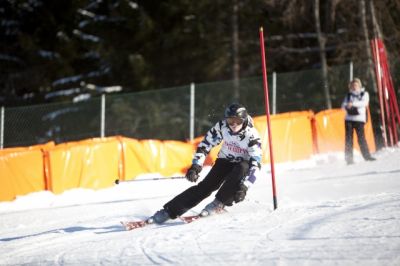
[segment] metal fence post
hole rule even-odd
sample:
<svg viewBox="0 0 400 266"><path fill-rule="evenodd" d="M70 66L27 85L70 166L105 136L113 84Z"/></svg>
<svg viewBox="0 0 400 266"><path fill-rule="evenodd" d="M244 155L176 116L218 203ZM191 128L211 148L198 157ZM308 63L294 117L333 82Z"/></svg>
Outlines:
<svg viewBox="0 0 400 266"><path fill-rule="evenodd" d="M4 106L1 107L0 122L0 149L3 149L4 145L4 115L5 109L4 111Z"/></svg>
<svg viewBox="0 0 400 266"><path fill-rule="evenodd" d="M105 136L105 94L102 94L101 99L101 117L100 134L101 138L104 138Z"/></svg>
<svg viewBox="0 0 400 266"><path fill-rule="evenodd" d="M350 81L354 80L353 79L353 63L354 62L350 61L349 68L349 73Z"/></svg>
<svg viewBox="0 0 400 266"><path fill-rule="evenodd" d="M193 140L194 138L194 129L195 111L195 84L193 83L191 83L190 88L190 140Z"/></svg>

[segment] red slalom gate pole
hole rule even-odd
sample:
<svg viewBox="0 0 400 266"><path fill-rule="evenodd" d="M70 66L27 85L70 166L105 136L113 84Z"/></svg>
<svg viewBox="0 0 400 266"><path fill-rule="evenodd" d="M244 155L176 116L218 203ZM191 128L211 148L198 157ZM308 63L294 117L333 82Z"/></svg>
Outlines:
<svg viewBox="0 0 400 266"><path fill-rule="evenodd" d="M265 99L265 104L267 123L268 136L269 146L270 158L271 174L272 182L273 198L274 210L277 209L277 198L276 194L275 177L274 163L273 154L272 140L270 124L269 100L268 91L267 75L266 64L265 55L264 42L264 38L263 29L261 26L259 32L260 37L261 57L262 61L263 83Z"/></svg>
<svg viewBox="0 0 400 266"><path fill-rule="evenodd" d="M380 109L382 128L382 136L384 143L384 147L388 147L386 128L385 115L384 104L384 100L382 84L382 76L380 63L379 52L378 44L378 40L376 38L372 40L371 41L371 46L374 57L373 57L375 65L375 73L377 82L378 90L379 105Z"/></svg>

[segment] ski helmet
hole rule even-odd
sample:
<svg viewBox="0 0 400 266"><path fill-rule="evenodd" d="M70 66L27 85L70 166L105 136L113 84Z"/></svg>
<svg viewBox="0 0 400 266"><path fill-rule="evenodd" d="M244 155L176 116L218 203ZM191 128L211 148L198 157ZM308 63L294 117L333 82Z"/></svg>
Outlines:
<svg viewBox="0 0 400 266"><path fill-rule="evenodd" d="M233 118L239 118L243 120L243 121L247 121L248 114L246 109L243 105L236 103L232 103L225 109L225 113L224 115L225 119L228 118L232 117Z"/></svg>

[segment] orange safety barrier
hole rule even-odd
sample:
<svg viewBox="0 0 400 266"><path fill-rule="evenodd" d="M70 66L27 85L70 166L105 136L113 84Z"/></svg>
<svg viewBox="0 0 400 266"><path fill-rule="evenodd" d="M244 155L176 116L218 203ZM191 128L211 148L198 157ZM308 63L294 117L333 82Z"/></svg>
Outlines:
<svg viewBox="0 0 400 266"><path fill-rule="evenodd" d="M99 189L111 186L118 177L119 161L119 141L115 138L108 138L104 139L92 139L76 142L58 145L48 151L48 158L50 177L49 189L57 194L69 189L78 187Z"/></svg>
<svg viewBox="0 0 400 266"><path fill-rule="evenodd" d="M275 162L283 162L308 159L314 153L313 144L313 133L311 121L313 115L313 111L304 111L302 112L293 112L274 115L271 116L271 132L274 158ZM263 163L269 162L268 137L267 124L265 115L253 118L255 126L259 132L262 140L263 159Z"/></svg>
<svg viewBox="0 0 400 266"><path fill-rule="evenodd" d="M68 189L80 187L97 189L111 186L117 178L121 180L130 180L141 174L152 173L159 173L166 176L185 172L190 165L194 151L203 137L198 138L191 142L151 140L139 140L117 136L108 138L98 138L55 145L51 142L41 145L0 150L0 201L13 200L17 196L36 191L49 190L55 193L61 193ZM316 115L311 111L285 113L271 116L271 127L275 161L282 162L307 159L316 152L344 151L344 112L339 109L321 111ZM262 139L262 147L264 154L263 163L269 162L269 156L265 116L254 117L254 123L259 132ZM373 136L371 119L369 114L369 121L366 125L365 132L371 152L376 150ZM206 164L211 165L215 160L220 148L216 146L210 153L206 160Z"/></svg>
<svg viewBox="0 0 400 266"><path fill-rule="evenodd" d="M178 173L183 173L190 165L194 149L192 144L178 141L145 140L139 140L123 138L125 167L125 175L123 178L127 180L134 179L138 174L153 173L159 173L165 176L169 176Z"/></svg>
<svg viewBox="0 0 400 266"><path fill-rule="evenodd" d="M40 149L26 149L24 150L16 151L5 153L4 151L0 158L0 201L7 201L15 199L19 195L24 195L33 192L45 190L45 181L43 167L43 156Z"/></svg>
<svg viewBox="0 0 400 266"><path fill-rule="evenodd" d="M315 119L317 135L317 142L319 153L334 152L344 152L345 140L345 130L344 125L345 111L341 109L332 109L319 112L315 115ZM372 126L370 113L368 113L368 121L365 126L365 135L370 151L372 152L376 151L376 147L374 139ZM356 135L354 132L354 147L359 151L359 147Z"/></svg>
<svg viewBox="0 0 400 266"><path fill-rule="evenodd" d="M42 151L48 150L55 145L53 141L48 143L26 147L9 148L0 150L0 201L7 201L15 199L16 196L23 195L33 192L40 191L46 189L46 180L44 170L43 156Z"/></svg>

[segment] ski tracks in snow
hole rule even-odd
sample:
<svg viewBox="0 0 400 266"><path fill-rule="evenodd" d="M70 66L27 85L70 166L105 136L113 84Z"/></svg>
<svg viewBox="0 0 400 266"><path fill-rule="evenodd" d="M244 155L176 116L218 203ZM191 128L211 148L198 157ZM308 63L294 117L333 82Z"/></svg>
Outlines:
<svg viewBox="0 0 400 266"><path fill-rule="evenodd" d="M186 225L178 220L169 221L163 226L152 225L127 232L118 222L127 219L141 219L188 186L184 181L147 182L128 183L109 190L87 195L90 200L85 203L85 199L71 199L72 206L49 206L48 202L42 202L44 209L29 209L28 201L37 199L34 194L23 201L27 206L21 211L20 204L4 206L0 221L0 265L236 265L386 265L400 265L400 185L398 160L400 153L396 151L379 154L376 162L361 162L348 167L341 161L308 169L280 172L277 179L278 199L278 210L272 211L270 178L261 179L252 187L246 200L228 209L228 213L212 216ZM100 198L101 202L91 202L95 195ZM127 200L130 194L135 196L135 200Z"/></svg>
<svg viewBox="0 0 400 266"><path fill-rule="evenodd" d="M278 260L290 264L312 262L316 264L333 264L337 263L349 265L395 265L395 261L399 262L400 240L400 194L383 194L378 197L374 196L367 196L306 206L294 206L278 210L275 218L269 219L275 226L265 234L265 241L260 237L256 250L264 250L257 254L257 259L265 262Z"/></svg>
<svg viewBox="0 0 400 266"><path fill-rule="evenodd" d="M134 252L126 255L135 257L135 262L139 265L184 265L215 264L218 260L218 256L214 256L216 251L210 245L204 245L203 241L212 236L215 231L219 229L223 220L218 219L228 214L204 218L189 224L185 224L177 219L168 222L164 225L151 225L144 228L134 230L126 233L131 235L135 239ZM203 223L209 223L213 223L213 226L206 225Z"/></svg>

